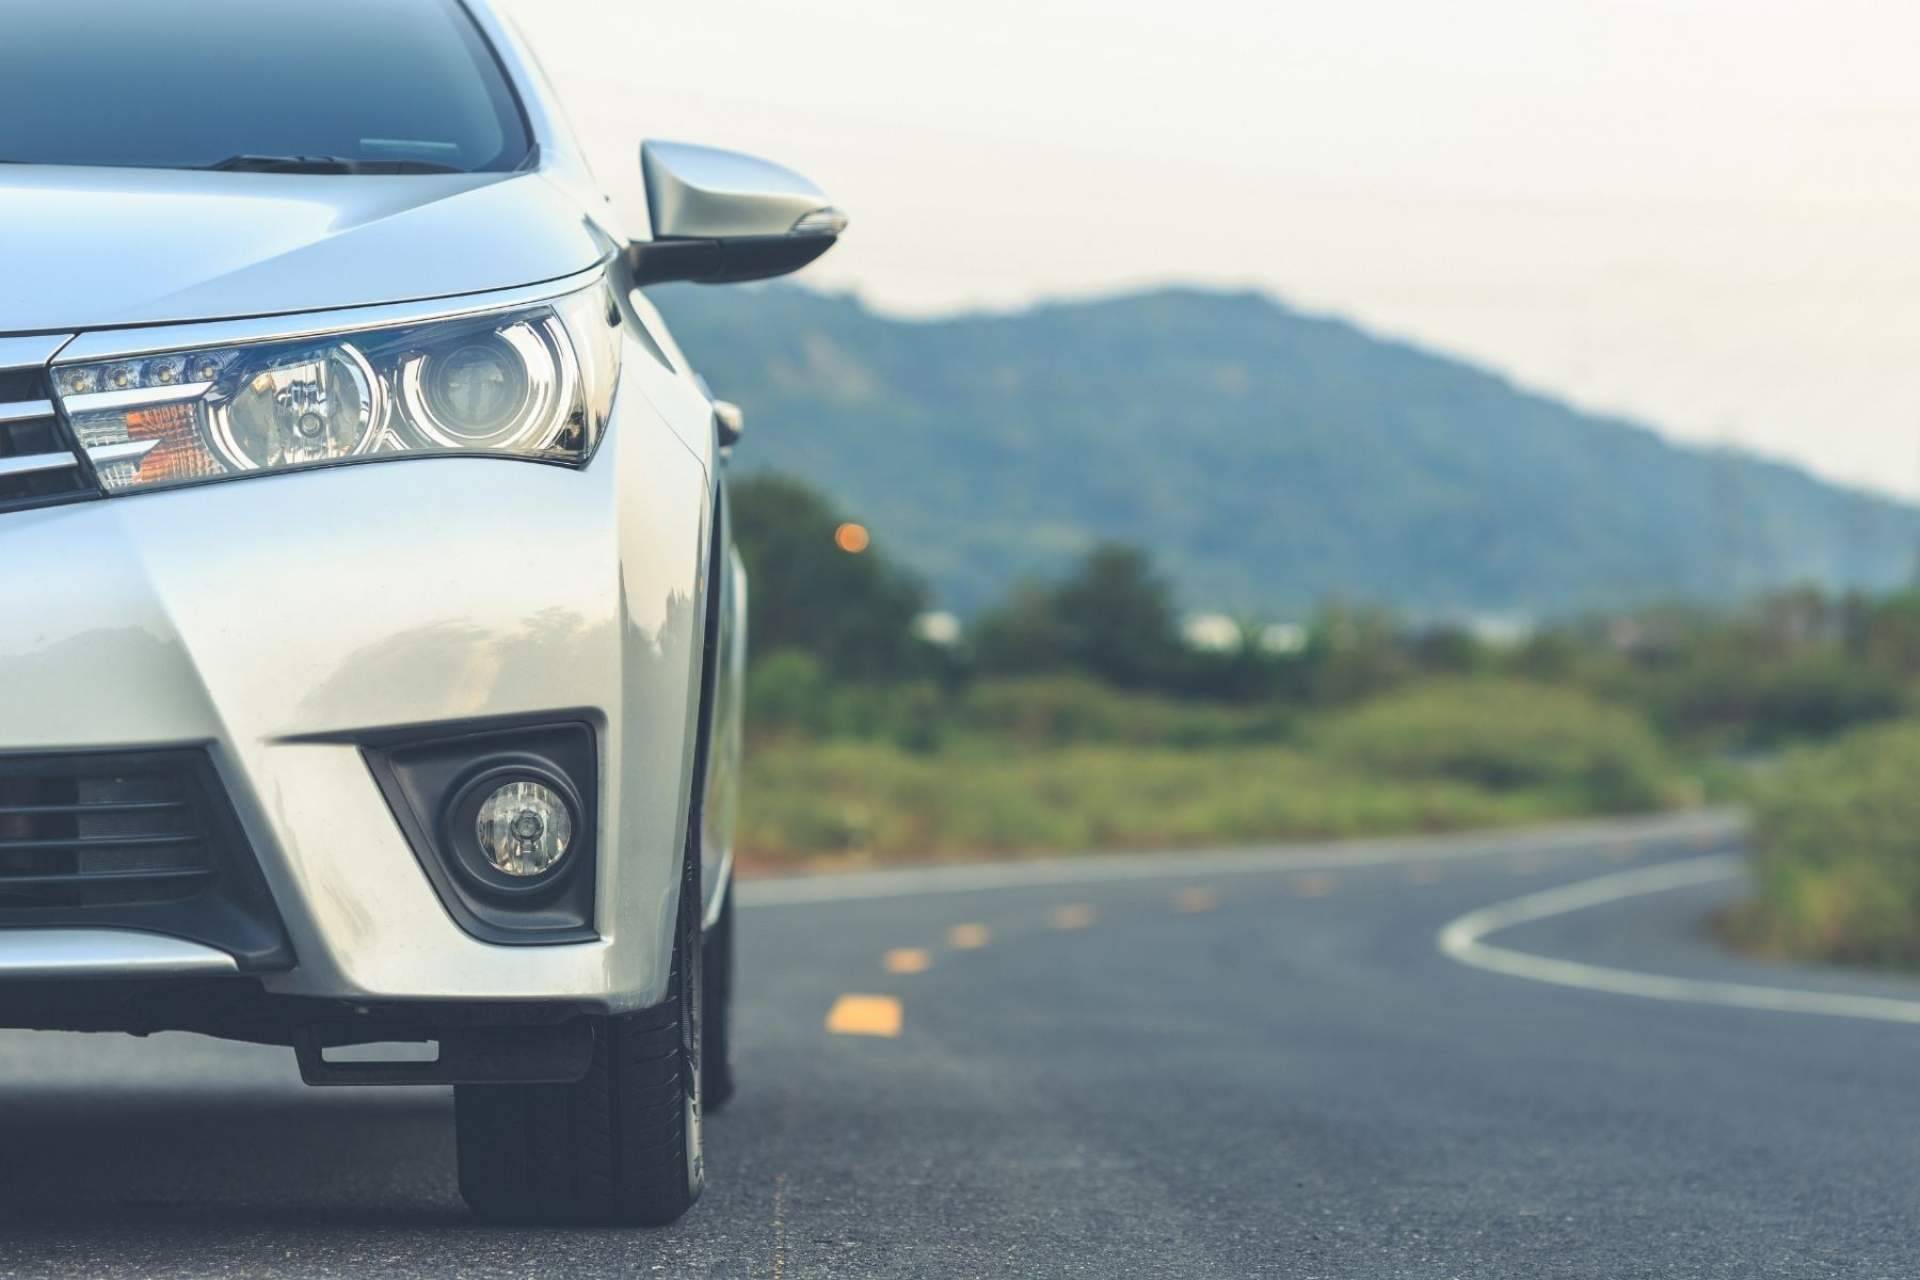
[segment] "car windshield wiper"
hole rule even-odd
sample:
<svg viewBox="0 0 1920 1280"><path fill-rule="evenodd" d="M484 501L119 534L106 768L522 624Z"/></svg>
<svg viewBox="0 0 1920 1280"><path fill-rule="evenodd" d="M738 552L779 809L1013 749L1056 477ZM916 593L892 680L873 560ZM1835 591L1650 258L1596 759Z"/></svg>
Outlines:
<svg viewBox="0 0 1920 1280"><path fill-rule="evenodd" d="M469 172L460 168L429 161L406 159L357 160L331 156L282 156L251 154L238 154L201 168L216 171L274 173L387 175L394 174L448 174Z"/></svg>

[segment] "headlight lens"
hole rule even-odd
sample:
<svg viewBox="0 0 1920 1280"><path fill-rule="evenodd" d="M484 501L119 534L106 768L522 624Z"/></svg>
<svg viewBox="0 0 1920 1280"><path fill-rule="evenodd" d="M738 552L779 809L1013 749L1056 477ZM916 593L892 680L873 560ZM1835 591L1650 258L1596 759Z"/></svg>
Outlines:
<svg viewBox="0 0 1920 1280"><path fill-rule="evenodd" d="M208 398L205 404L211 424L210 439L215 450L235 471L293 467L347 458L368 452L379 442L376 429L382 421L378 378L355 346L344 342L332 348L258 368L257 372L236 379L229 399Z"/></svg>
<svg viewBox="0 0 1920 1280"><path fill-rule="evenodd" d="M154 355L127 360L55 366L55 391L108 493L386 457L481 454L580 465L590 458L606 423L618 370L618 315L602 285L547 304L405 326Z"/></svg>

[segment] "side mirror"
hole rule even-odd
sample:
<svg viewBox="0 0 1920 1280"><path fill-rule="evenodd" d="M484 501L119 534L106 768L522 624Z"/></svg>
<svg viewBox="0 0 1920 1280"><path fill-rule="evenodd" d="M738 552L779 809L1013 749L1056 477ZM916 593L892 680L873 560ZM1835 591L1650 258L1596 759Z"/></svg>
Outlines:
<svg viewBox="0 0 1920 1280"><path fill-rule="evenodd" d="M729 450L740 441L744 433L744 412L737 404L722 400L713 400L712 405L717 438L722 451Z"/></svg>
<svg viewBox="0 0 1920 1280"><path fill-rule="evenodd" d="M636 285L683 281L722 283L771 278L798 270L831 249L848 221L811 182L786 169L745 155L687 144L647 141L641 147L641 164L652 222L653 240L630 244L627 259Z"/></svg>

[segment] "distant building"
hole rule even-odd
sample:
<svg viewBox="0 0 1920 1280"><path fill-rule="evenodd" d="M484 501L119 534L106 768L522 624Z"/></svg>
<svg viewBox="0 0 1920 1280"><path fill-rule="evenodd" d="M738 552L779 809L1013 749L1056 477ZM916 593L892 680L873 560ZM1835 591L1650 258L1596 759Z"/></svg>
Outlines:
<svg viewBox="0 0 1920 1280"><path fill-rule="evenodd" d="M1480 644L1492 649L1501 650L1517 649L1532 639L1537 629L1533 620L1525 616L1511 615L1477 615L1467 621L1466 628Z"/></svg>
<svg viewBox="0 0 1920 1280"><path fill-rule="evenodd" d="M1180 628L1187 647L1199 652L1214 653L1229 653L1238 651L1244 646L1245 636L1239 623L1229 616L1218 614L1200 614L1187 617Z"/></svg>
<svg viewBox="0 0 1920 1280"><path fill-rule="evenodd" d="M1290 656L1300 654L1306 650L1310 639L1307 627L1293 623L1273 623L1260 628L1256 640L1257 645L1262 653L1278 656Z"/></svg>
<svg viewBox="0 0 1920 1280"><path fill-rule="evenodd" d="M913 633L922 640L941 647L951 647L961 639L962 629L959 619L950 612L934 611L918 615L912 625Z"/></svg>
<svg viewBox="0 0 1920 1280"><path fill-rule="evenodd" d="M1210 613L1190 615L1181 622L1181 634L1187 646L1196 652L1211 653L1234 653L1250 647L1267 656L1291 656L1306 651L1310 635L1306 627L1293 623L1248 624L1227 615Z"/></svg>

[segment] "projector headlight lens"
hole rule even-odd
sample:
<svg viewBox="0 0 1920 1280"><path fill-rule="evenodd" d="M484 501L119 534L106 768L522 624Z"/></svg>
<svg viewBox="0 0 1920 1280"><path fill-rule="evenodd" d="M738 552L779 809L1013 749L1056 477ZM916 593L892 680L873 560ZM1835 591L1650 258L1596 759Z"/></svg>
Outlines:
<svg viewBox="0 0 1920 1280"><path fill-rule="evenodd" d="M529 394L528 362L507 336L496 334L418 363L424 366L425 404L434 417L464 438L488 438L523 414ZM514 337L525 341L524 327L515 327Z"/></svg>
<svg viewBox="0 0 1920 1280"><path fill-rule="evenodd" d="M515 780L498 787L481 800L475 823L479 847L491 868L515 878L543 877L560 865L573 842L573 820L566 800L556 790L533 780Z"/></svg>
<svg viewBox="0 0 1920 1280"><path fill-rule="evenodd" d="M608 292L600 284L551 303L412 325L55 367L55 392L109 494L378 458L479 454L582 466L591 457L610 412L620 348Z"/></svg>
<svg viewBox="0 0 1920 1280"><path fill-rule="evenodd" d="M471 341L409 359L401 369L401 385L411 420L432 441L445 448L511 448L550 419L556 399L564 392L562 364L539 327L522 322L474 337Z"/></svg>

